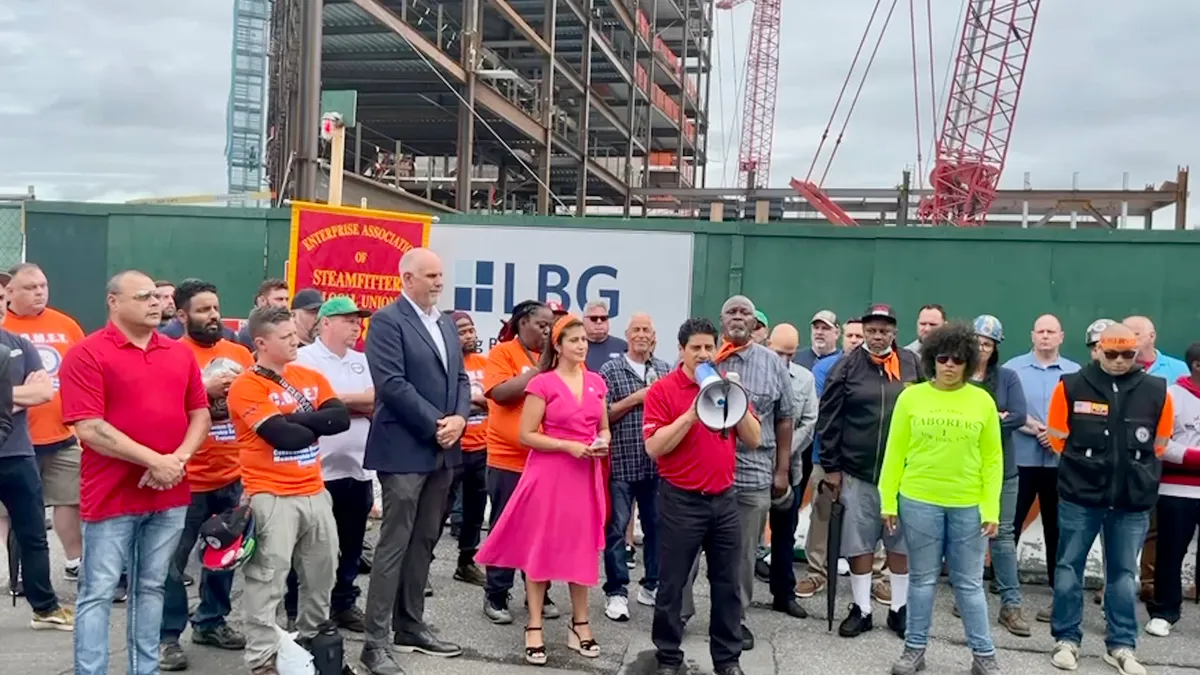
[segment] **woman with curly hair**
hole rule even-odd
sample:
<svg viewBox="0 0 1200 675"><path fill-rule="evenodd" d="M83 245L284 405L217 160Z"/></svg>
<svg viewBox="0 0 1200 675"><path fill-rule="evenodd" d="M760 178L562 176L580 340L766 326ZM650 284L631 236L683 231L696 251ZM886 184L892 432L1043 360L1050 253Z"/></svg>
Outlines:
<svg viewBox="0 0 1200 675"><path fill-rule="evenodd" d="M922 342L921 367L928 381L908 387L898 397L892 417L879 484L882 512L887 528L894 529L902 522L909 563L909 594L904 653L892 668L893 675L912 675L923 668L938 579L944 555L972 657L971 675L986 675L1000 672L990 632L982 576L988 539L997 535L1003 474L1003 457L999 412L990 394L983 388L968 384L980 361L979 343L971 325L955 321L933 330Z"/></svg>

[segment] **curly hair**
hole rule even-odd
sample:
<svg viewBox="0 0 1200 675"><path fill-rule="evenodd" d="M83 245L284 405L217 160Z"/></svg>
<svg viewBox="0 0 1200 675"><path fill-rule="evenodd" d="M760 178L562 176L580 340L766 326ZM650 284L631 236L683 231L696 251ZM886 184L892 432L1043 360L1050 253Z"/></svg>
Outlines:
<svg viewBox="0 0 1200 675"><path fill-rule="evenodd" d="M540 309L545 307L544 303L534 300L527 300L519 303L513 308L511 316L508 320L503 322L497 337L497 343L511 341L517 337L521 323L530 317Z"/></svg>
<svg viewBox="0 0 1200 675"><path fill-rule="evenodd" d="M959 321L953 321L945 324L931 331L921 342L921 369L925 378L931 381L935 379L936 371L936 360L938 356L946 355L965 361L964 378L975 372L980 360L978 340L972 325Z"/></svg>

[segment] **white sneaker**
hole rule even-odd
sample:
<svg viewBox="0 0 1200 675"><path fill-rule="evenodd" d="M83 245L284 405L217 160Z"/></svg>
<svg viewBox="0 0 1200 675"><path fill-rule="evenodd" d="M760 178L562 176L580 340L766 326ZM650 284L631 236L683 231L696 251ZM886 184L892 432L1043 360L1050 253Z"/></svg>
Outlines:
<svg viewBox="0 0 1200 675"><path fill-rule="evenodd" d="M636 599L638 604L649 607L654 607L656 603L656 598L657 590L652 590L645 587L639 587Z"/></svg>
<svg viewBox="0 0 1200 675"><path fill-rule="evenodd" d="M1147 624L1145 628L1146 633L1153 636L1162 637L1168 637L1174 625L1161 618L1152 618Z"/></svg>
<svg viewBox="0 0 1200 675"><path fill-rule="evenodd" d="M628 600L625 596L617 595L611 595L606 599L605 615L609 620L620 622L627 622L630 618Z"/></svg>
<svg viewBox="0 0 1200 675"><path fill-rule="evenodd" d="M1133 650L1125 647L1121 647L1104 654L1103 658L1105 662L1113 666L1122 675L1146 675L1147 671L1136 659Z"/></svg>
<svg viewBox="0 0 1200 675"><path fill-rule="evenodd" d="M1054 667L1064 670L1076 670L1078 666L1079 646L1071 642L1065 641L1059 641L1056 644L1051 656L1051 662Z"/></svg>

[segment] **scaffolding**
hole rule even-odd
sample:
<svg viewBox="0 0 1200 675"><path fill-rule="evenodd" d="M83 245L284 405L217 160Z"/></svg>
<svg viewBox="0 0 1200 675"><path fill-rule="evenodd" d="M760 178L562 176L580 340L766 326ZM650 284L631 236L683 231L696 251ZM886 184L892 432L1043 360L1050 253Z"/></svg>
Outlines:
<svg viewBox="0 0 1200 675"><path fill-rule="evenodd" d="M226 148L228 191L233 194L260 192L263 188L265 117L264 110L267 91L267 58L269 43L268 23L270 16L269 0L235 0L231 65L232 74L227 113L227 141Z"/></svg>

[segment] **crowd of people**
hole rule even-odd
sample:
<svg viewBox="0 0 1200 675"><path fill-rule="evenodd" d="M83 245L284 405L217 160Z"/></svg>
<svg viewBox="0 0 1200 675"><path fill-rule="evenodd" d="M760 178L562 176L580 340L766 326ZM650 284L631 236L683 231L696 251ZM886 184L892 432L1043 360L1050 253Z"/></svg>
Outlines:
<svg viewBox="0 0 1200 675"><path fill-rule="evenodd" d="M48 280L37 265L25 262L0 276L0 353L11 374L11 403L0 418L0 491L9 550L19 552L21 578L10 590L28 599L34 629L73 631L76 674L107 673L112 603L128 602L129 673L187 670L186 630L193 644L240 651L253 675L274 675L282 637L309 649L339 629L364 634L361 663L372 675L402 675L399 653L457 657L464 650L433 632L423 618L434 548L449 521L459 549L453 579L480 587L482 614L494 624L513 624L516 571L524 577L523 658L532 665L548 664L546 622L560 616L551 585L567 586L566 646L587 659L601 655L588 605L591 587L601 586L607 620L629 621L636 518L644 538L634 602L651 610L659 675L683 672L683 635L696 611L692 590L704 562L710 589L709 645L716 675L741 675L740 654L756 646L748 615L757 576L768 584L773 610L803 620L803 601L827 591L840 558L848 564L851 601L837 631L848 640L874 629L875 606L887 607L882 623L903 641L894 675L923 671L938 578L948 573L976 675L1000 672L984 580L1001 599L997 624L1015 636L1032 637L1017 574L1017 543L1035 499L1040 504L1053 602L1032 615L1051 626L1053 666L1071 671L1078 665L1086 557L1098 535L1105 550L1105 660L1124 675L1146 673L1136 657L1138 580L1151 617L1144 632L1165 638L1181 616L1183 556L1200 522L1200 342L1189 347L1182 361L1160 353L1149 318L1099 319L1086 329L1091 361L1080 365L1062 356L1063 329L1052 314L1034 321L1030 350L1003 361L1004 325L995 315L953 322L938 304L920 309L914 343L898 345L898 317L888 304L874 304L844 323L829 309L812 316L806 348L795 325L773 325L749 297L733 295L716 321L688 318L663 350L651 315L630 315L624 339L611 334L606 303L588 303L578 315L533 299L516 305L488 353L469 312L441 312L442 262L428 249L413 249L402 258L402 297L372 316L349 300L266 280L244 327L235 333L223 325L218 289L206 281L158 282L136 270L115 275L105 289L109 323L87 336L71 318L49 307ZM706 364L746 391L750 410L728 430L710 428L699 419L697 369ZM63 580L79 585L75 609L61 605L54 590L44 520L46 506L67 557ZM798 579L793 554L801 507L812 493L804 573ZM378 484L382 507L378 542L369 556L365 536ZM240 631L232 622L231 585L241 570ZM198 582L200 605L189 615L186 587ZM202 564L198 580L187 573L198 547ZM363 603L356 579L371 575Z"/></svg>

